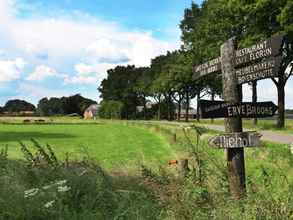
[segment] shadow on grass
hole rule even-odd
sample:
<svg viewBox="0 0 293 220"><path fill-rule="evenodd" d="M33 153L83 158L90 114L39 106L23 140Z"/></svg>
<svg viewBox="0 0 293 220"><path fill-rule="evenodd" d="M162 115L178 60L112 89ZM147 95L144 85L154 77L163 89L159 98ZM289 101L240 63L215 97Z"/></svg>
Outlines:
<svg viewBox="0 0 293 220"><path fill-rule="evenodd" d="M34 132L22 132L10 131L8 132L0 132L0 142L4 142L21 141L31 140L32 138L35 139L43 139L41 138L48 139L58 139L69 138L73 138L76 136L62 133L52 133Z"/></svg>

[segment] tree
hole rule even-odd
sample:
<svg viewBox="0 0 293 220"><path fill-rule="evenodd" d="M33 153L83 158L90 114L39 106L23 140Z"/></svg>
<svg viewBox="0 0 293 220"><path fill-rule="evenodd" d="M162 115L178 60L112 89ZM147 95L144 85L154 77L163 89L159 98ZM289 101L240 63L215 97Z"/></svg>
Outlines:
<svg viewBox="0 0 293 220"><path fill-rule="evenodd" d="M140 74L140 70L132 66L129 65L125 67L123 66L118 66L113 69L107 71L108 75L106 79L104 79L98 89L101 94L101 98L106 101L110 101L111 100L115 101L119 101L123 103L122 118L130 119L131 118L136 118L136 106L138 106L140 101L137 92L136 88L137 80Z"/></svg>
<svg viewBox="0 0 293 220"><path fill-rule="evenodd" d="M39 101L38 106L38 110L39 114L44 116L59 115L76 113L80 115L84 113L85 109L92 104L96 104L96 102L90 99L85 98L78 94L75 95L67 97L57 98L53 97L49 99L48 98L44 98Z"/></svg>
<svg viewBox="0 0 293 220"><path fill-rule="evenodd" d="M247 47L278 33L284 33L288 35L287 40L284 46L282 66L277 79L271 79L277 85L279 110L278 127L283 127L285 120L284 114L285 106L284 98L285 94L284 89L289 76L293 73L288 68L293 58L293 48L292 44L293 38L293 26L292 22L293 12L293 4L291 0L282 0L278 1L270 0L257 0L253 1L231 0L207 0L203 2L201 7L193 3L191 8L185 10L185 14L180 26L185 49L193 53L194 65L199 64L211 59L219 56L219 51L221 44L231 37L236 36L238 41L238 47ZM285 74L286 68L288 72Z"/></svg>
<svg viewBox="0 0 293 220"><path fill-rule="evenodd" d="M254 38L255 40L264 39L269 37L273 35L282 33L287 35L283 47L282 58L282 62L280 70L277 78L271 78L277 88L278 96L278 110L277 127L282 128L285 126L285 87L289 77L292 75L292 68L290 65L293 59L293 26L292 22L293 12L293 5L292 1L288 0L275 1L271 0L259 0L250 5L251 12L250 13L250 24L247 28L247 34L248 38ZM270 9L274 8L274 10Z"/></svg>
<svg viewBox="0 0 293 220"><path fill-rule="evenodd" d="M110 100L111 101L102 101L101 104L99 111L99 115L101 118L110 119L121 119L121 112L123 108L123 104L122 102Z"/></svg>
<svg viewBox="0 0 293 220"><path fill-rule="evenodd" d="M5 105L2 110L11 113L18 113L28 111L33 111L33 113L36 109L34 105L23 100L20 100L17 99L13 100L9 100Z"/></svg>
<svg viewBox="0 0 293 220"><path fill-rule="evenodd" d="M153 80L153 77L152 72L149 67L140 67L142 68L138 68L137 71L139 75L136 81L136 83L134 89L136 92L138 96L138 99L141 100L143 107L143 116L145 121L147 118L147 109L146 105L147 101L147 97L152 95L151 92L151 88Z"/></svg>

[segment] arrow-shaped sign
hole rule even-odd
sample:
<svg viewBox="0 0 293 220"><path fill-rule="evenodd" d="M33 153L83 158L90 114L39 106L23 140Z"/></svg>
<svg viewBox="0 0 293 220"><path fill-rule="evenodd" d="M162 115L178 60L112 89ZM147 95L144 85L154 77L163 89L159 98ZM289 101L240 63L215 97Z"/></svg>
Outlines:
<svg viewBox="0 0 293 220"><path fill-rule="evenodd" d="M284 35L276 35L267 39L248 48L244 48L236 51L235 58L235 64L236 68L244 65L250 63L254 63L257 61L272 57L280 56L282 44L284 39ZM204 76L208 75L212 73L221 73L221 56L214 59L193 67L193 73L194 71L193 79L197 79ZM257 77L263 79L269 77Z"/></svg>
<svg viewBox="0 0 293 220"><path fill-rule="evenodd" d="M222 101L218 101L200 100L199 102L201 114L202 119L203 118L220 118L239 117L239 116L243 118L259 118L270 117L274 116L278 108L273 102L259 102L255 103L249 102L245 102L238 104L231 104L227 102Z"/></svg>
<svg viewBox="0 0 293 220"><path fill-rule="evenodd" d="M209 140L209 144L211 147L220 148L239 148L252 147L256 147L260 145L260 139L262 135L256 132L242 132L238 133L230 133L219 135L215 137L213 137Z"/></svg>

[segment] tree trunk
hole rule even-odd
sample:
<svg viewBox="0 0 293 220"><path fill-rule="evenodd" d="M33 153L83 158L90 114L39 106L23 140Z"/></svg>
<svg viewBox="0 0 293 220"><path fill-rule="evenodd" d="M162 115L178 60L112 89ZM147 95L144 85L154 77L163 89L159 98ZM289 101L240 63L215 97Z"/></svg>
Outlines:
<svg viewBox="0 0 293 220"><path fill-rule="evenodd" d="M170 121L171 120L170 105L170 100L169 95L165 95L165 99L167 103L166 102L167 106L167 120Z"/></svg>
<svg viewBox="0 0 293 220"><path fill-rule="evenodd" d="M279 76L278 86L277 84L278 96L278 110L277 127L280 128L284 128L285 126L285 81L284 76L280 77Z"/></svg>
<svg viewBox="0 0 293 220"><path fill-rule="evenodd" d="M182 99L180 99L178 103L178 107L177 116L177 120L180 121L181 113L181 105Z"/></svg>
<svg viewBox="0 0 293 220"><path fill-rule="evenodd" d="M214 91L212 91L211 96L211 101L214 101L215 99L215 95ZM211 122L213 125L214 121L214 118L211 118Z"/></svg>
<svg viewBox="0 0 293 220"><path fill-rule="evenodd" d="M252 102L256 107L257 99L257 81L253 81L252 84ZM253 124L256 126L258 122L257 118L256 116L253 120Z"/></svg>
<svg viewBox="0 0 293 220"><path fill-rule="evenodd" d="M143 97L144 101L143 99L144 109L144 120L146 120L146 96L144 95Z"/></svg>
<svg viewBox="0 0 293 220"><path fill-rule="evenodd" d="M196 116L197 122L200 122L200 113L199 115L200 108L199 104L200 98L200 90L197 94L197 109Z"/></svg>
<svg viewBox="0 0 293 220"><path fill-rule="evenodd" d="M185 121L188 122L189 120L189 100L190 102L189 97L189 93L187 90L186 95L186 108L185 117Z"/></svg>
<svg viewBox="0 0 293 220"><path fill-rule="evenodd" d="M157 119L160 120L161 120L161 97L159 97L158 100L158 114Z"/></svg>

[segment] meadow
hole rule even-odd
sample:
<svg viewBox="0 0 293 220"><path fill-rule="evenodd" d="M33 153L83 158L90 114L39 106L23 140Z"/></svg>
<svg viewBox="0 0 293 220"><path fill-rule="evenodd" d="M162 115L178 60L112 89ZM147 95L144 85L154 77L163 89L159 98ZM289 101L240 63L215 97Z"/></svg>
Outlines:
<svg viewBox="0 0 293 220"><path fill-rule="evenodd" d="M232 199L229 192L225 155L223 150L210 148L206 140L216 132L183 123L149 122L139 121L86 121L76 118L45 118L45 122L37 124L33 122L26 124L19 118L11 118L0 123L0 145L3 146L0 156L0 219L190 219L256 219L293 219L293 157L288 146L274 143L263 142L259 148L247 148L245 152L247 195L239 200ZM176 164L167 164L171 159L189 159L189 171L183 170ZM37 140L40 146L35 146L31 139ZM50 145L53 151L46 147L46 143ZM21 152L20 142L24 144ZM7 145L8 152L3 151Z"/></svg>
<svg viewBox="0 0 293 220"><path fill-rule="evenodd" d="M68 119L50 124L21 124L17 118L14 125L11 120L9 124L0 124L0 146L8 146L8 150L9 158L14 159L20 159L22 156L20 149L20 141L28 146L32 145L31 138L44 145L49 144L53 149L58 157L64 160L67 155L73 159L78 159L88 155L95 160L101 165L106 168L120 167L121 168L132 167L137 163L141 162L159 164L166 161L172 157L172 150L167 142L160 136L144 128L136 128L122 123L108 122L87 122L76 119Z"/></svg>

